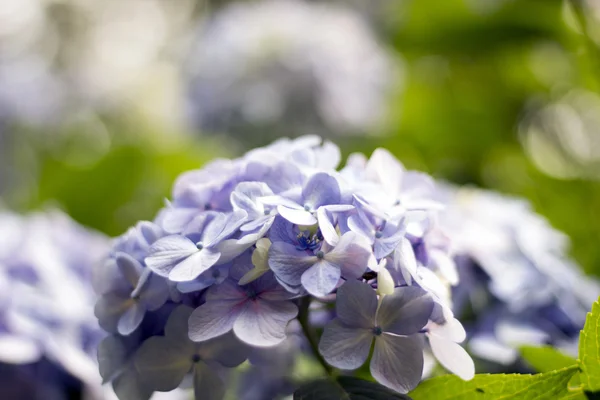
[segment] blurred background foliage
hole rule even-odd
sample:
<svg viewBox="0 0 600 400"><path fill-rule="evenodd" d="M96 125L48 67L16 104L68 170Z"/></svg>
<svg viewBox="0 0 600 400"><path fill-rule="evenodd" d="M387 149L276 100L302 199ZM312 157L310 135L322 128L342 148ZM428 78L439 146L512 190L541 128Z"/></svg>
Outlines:
<svg viewBox="0 0 600 400"><path fill-rule="evenodd" d="M260 76L260 88L290 83L292 75L280 74L279 65L296 72L293 63L304 65L296 55L261 75L257 61L245 63L227 53L243 45L232 33L222 34L224 22L210 24L224 10L231 10L231 2L144 0L108 1L74 0L5 0L0 7L0 197L11 209L26 210L52 203L60 206L80 222L115 236L140 219L151 219L169 196L171 184L179 173L197 167L218 156L235 156L252 146L263 145L288 130L290 136L316 132L338 143L346 155L354 151L369 153L379 145L390 149L405 165L460 184L471 184L525 197L558 228L572 237L572 254L588 273L600 275L600 4L592 0L449 0L305 1L307 6L330 6L345 13L337 20L302 19L290 8L300 31L291 31L291 35L311 37L310 45L328 43L325 37L348 34L348 50L339 54L340 63L355 59L366 62L349 72L327 60L335 78L337 67L348 75L348 82L373 74L385 77L385 101L376 120L346 118L352 123L333 128L336 119L310 109L321 100L312 91L303 102L286 103L285 113L265 112L272 118L267 125L245 120L243 112L227 110L204 125L197 117L226 95L235 100L249 93L232 90ZM226 77L225 90L204 90L189 69L210 67L217 56L235 63L251 78ZM279 103L301 90L322 91L323 78L312 70L308 84L289 85L289 91L263 107ZM348 100L372 99L374 92L352 92L342 79L333 87ZM320 113L309 128L286 124L293 112L310 117ZM261 24L245 26L242 16L229 12L242 35L260 28ZM209 78L209 86L220 82L218 72L195 73ZM253 104L278 88L272 89L249 100ZM369 62L375 58L383 60L375 69ZM212 47L203 51L203 34ZM363 25L370 36L361 42ZM323 43L312 34L319 27ZM313 59L328 52L309 53ZM344 30L357 29L356 38ZM267 21L281 19L267 13ZM383 55L376 55L371 40ZM233 4L239 14L244 5ZM373 47L361 53L361 45ZM281 39L278 50L288 44Z"/></svg>

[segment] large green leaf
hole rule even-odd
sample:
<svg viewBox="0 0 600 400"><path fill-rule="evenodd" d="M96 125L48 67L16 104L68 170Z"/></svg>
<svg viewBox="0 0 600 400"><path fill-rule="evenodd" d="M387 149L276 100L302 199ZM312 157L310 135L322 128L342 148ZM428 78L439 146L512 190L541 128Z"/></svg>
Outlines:
<svg viewBox="0 0 600 400"><path fill-rule="evenodd" d="M396 399L403 400L412 400L408 396L397 393L377 383L366 381L352 377L339 377L336 381L325 379L314 381L300 387L294 394L293 400L392 400Z"/></svg>
<svg viewBox="0 0 600 400"><path fill-rule="evenodd" d="M537 347L533 346L524 346L520 348L522 358L538 372L547 372L568 367L577 364L577 360L569 356L550 346Z"/></svg>
<svg viewBox="0 0 600 400"><path fill-rule="evenodd" d="M581 371L581 382L586 391L595 392L600 391L600 304L600 299L593 304L591 312L587 314L585 325L580 334L579 353L579 360Z"/></svg>
<svg viewBox="0 0 600 400"><path fill-rule="evenodd" d="M578 370L577 365L560 370L537 375L501 374L485 374L477 375L470 381L464 381L453 375L447 375L427 380L420 384L410 395L415 400L427 399L446 400L495 400L499 399L508 400L547 400L553 400L558 399L569 394L567 384L573 375Z"/></svg>

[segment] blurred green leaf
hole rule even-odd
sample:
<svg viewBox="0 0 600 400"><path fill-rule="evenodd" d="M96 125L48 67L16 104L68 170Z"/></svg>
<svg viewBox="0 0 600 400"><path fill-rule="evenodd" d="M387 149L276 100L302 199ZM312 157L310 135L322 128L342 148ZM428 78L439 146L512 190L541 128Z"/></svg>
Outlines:
<svg viewBox="0 0 600 400"><path fill-rule="evenodd" d="M593 304L591 311L587 316L584 328L580 333L579 352L579 360L581 371L581 382L586 391L596 392L600 391L600 299Z"/></svg>
<svg viewBox="0 0 600 400"><path fill-rule="evenodd" d="M577 364L577 360L569 356L562 353L558 350L549 346L540 347L530 346L524 346L520 348L521 355L529 365L530 365L538 372L547 372L568 367Z"/></svg>
<svg viewBox="0 0 600 400"><path fill-rule="evenodd" d="M477 375L470 381L464 381L453 375L448 375L427 380L421 383L410 395L414 400L428 399L445 400L496 400L500 398L507 400L534 400L551 400L558 399L568 394L567 384L571 378L578 370L577 365L564 369L536 375L502 374L485 374Z"/></svg>

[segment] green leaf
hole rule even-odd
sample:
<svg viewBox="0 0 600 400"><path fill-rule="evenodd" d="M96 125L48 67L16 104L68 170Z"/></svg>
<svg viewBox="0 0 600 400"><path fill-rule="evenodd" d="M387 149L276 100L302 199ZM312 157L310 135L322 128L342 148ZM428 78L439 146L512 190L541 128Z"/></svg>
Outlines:
<svg viewBox="0 0 600 400"><path fill-rule="evenodd" d="M569 356L550 346L537 347L533 346L524 346L520 348L521 355L529 365L531 365L536 371L541 373L569 367L573 365L577 364L577 360Z"/></svg>
<svg viewBox="0 0 600 400"><path fill-rule="evenodd" d="M396 399L405 400L412 400L406 395L397 393L377 383L366 381L352 377L339 377L336 381L325 379L314 381L304 385L297 390L294 394L293 400L392 400Z"/></svg>
<svg viewBox="0 0 600 400"><path fill-rule="evenodd" d="M600 391L600 304L600 299L593 304L591 312L587 314L585 325L580 334L579 353L579 363L581 370L581 382L586 391L595 392Z"/></svg>
<svg viewBox="0 0 600 400"><path fill-rule="evenodd" d="M427 399L446 400L495 400L499 399L508 400L534 400L555 400L569 394L567 384L571 378L578 370L577 365L560 370L536 375L521 374L480 374L470 381L464 381L454 375L448 375L423 381L410 395L415 400Z"/></svg>

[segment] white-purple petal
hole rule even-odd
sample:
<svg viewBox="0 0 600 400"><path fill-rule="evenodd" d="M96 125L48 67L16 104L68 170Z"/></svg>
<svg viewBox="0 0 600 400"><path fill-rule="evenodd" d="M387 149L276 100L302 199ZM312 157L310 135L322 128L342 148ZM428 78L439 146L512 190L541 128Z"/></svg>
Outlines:
<svg viewBox="0 0 600 400"><path fill-rule="evenodd" d="M277 208L278 213L284 218L290 222L299 225L311 226L317 223L317 219L313 215L312 213L304 209L292 208L286 206L280 205Z"/></svg>
<svg viewBox="0 0 600 400"><path fill-rule="evenodd" d="M338 289L336 301L336 310L337 318L349 327L370 329L375 326L375 317L378 305L376 293L369 284L356 281L348 281Z"/></svg>
<svg viewBox="0 0 600 400"><path fill-rule="evenodd" d="M209 301L194 310L190 316L189 321L189 338L196 342L200 342L220 336L230 331L233 327L236 320L245 307L245 303L240 304L239 300L219 300L215 301Z"/></svg>
<svg viewBox="0 0 600 400"><path fill-rule="evenodd" d="M341 271L338 265L331 263L326 260L320 260L302 274L301 279L302 286L312 295L318 297L323 297L332 292L341 278Z"/></svg>
<svg viewBox="0 0 600 400"><path fill-rule="evenodd" d="M379 383L400 393L407 393L416 387L420 381L422 376L424 360L423 357L423 340L418 336L398 336L384 333L375 339L375 343L374 350L370 365L371 374Z"/></svg>
<svg viewBox="0 0 600 400"><path fill-rule="evenodd" d="M316 211L320 206L338 204L340 201L340 192L339 185L336 179L327 173L317 173L310 178L303 189L302 194L304 205L308 205L312 211Z"/></svg>
<svg viewBox="0 0 600 400"><path fill-rule="evenodd" d="M367 360L373 338L373 333L371 329L348 327L338 320L333 320L326 325L320 340L319 347L319 351L327 362L334 367L346 370L353 370L359 368Z"/></svg>
<svg viewBox="0 0 600 400"><path fill-rule="evenodd" d="M203 248L175 265L171 270L168 276L169 280L177 282L182 282L194 280L196 278L201 274L217 263L221 255L221 253L215 250L208 248Z"/></svg>
<svg viewBox="0 0 600 400"><path fill-rule="evenodd" d="M146 312L146 307L138 301L133 301L132 303L122 315L118 321L117 330L119 334L126 336L130 334L138 328L142 321Z"/></svg>
<svg viewBox="0 0 600 400"><path fill-rule="evenodd" d="M296 317L298 310L297 306L293 303L289 301L278 301L256 300L254 301L249 301L234 323L233 330L237 337L244 342L254 346L264 347L276 345L280 343L286 338L285 329L290 320Z"/></svg>
<svg viewBox="0 0 600 400"><path fill-rule="evenodd" d="M341 236L340 240L333 250L325 255L325 259L340 268L343 276L348 279L355 279L360 278L367 268L372 257L371 247L366 238L353 232L348 232Z"/></svg>
<svg viewBox="0 0 600 400"><path fill-rule="evenodd" d="M298 250L292 244L284 242L273 242L269 250L269 265L271 269L278 278L288 284L293 286L297 286L301 284L301 278L304 272L310 268L318 260L316 256L310 256L303 251Z"/></svg>
<svg viewBox="0 0 600 400"><path fill-rule="evenodd" d="M419 287L410 286L408 287L399 287L395 289L393 294L384 296L377 314L377 322L384 332L388 332L400 335L409 335L414 334L423 329L432 313L434 305L431 295Z"/></svg>
<svg viewBox="0 0 600 400"><path fill-rule="evenodd" d="M459 377L464 380L469 380L474 377L475 371L474 362L464 348L458 344L444 337L433 334L428 335L431 348L434 355L442 366Z"/></svg>
<svg viewBox="0 0 600 400"><path fill-rule="evenodd" d="M177 235L172 235L160 239L151 246L149 251L149 255L145 260L146 265L153 271L160 276L167 277L176 264L198 251L196 244L184 237Z"/></svg>

